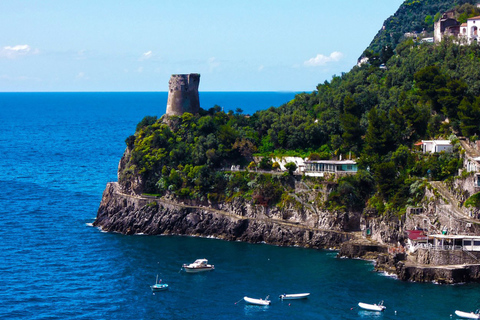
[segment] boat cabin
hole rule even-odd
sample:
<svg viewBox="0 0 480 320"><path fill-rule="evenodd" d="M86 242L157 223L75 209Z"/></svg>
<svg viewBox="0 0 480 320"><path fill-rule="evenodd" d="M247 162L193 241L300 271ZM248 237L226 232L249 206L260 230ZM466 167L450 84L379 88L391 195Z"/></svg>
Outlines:
<svg viewBox="0 0 480 320"><path fill-rule="evenodd" d="M208 264L208 260L206 259L199 259L195 260L193 264L200 266L203 266Z"/></svg>

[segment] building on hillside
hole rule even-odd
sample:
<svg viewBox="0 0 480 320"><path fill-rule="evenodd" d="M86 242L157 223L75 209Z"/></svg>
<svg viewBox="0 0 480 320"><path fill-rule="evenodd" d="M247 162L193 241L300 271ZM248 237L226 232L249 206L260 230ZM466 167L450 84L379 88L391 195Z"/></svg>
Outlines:
<svg viewBox="0 0 480 320"><path fill-rule="evenodd" d="M475 16L477 17L472 17L468 19L467 20L466 33L467 37L467 41L469 44L473 43L477 43L479 34L480 20L480 16Z"/></svg>
<svg viewBox="0 0 480 320"><path fill-rule="evenodd" d="M442 16L442 18L435 22L434 27L434 38L435 42L441 42L445 36L457 36L460 32L460 23L454 18L455 12L452 10L445 12Z"/></svg>
<svg viewBox="0 0 480 320"><path fill-rule="evenodd" d="M463 251L480 251L480 236L460 235L451 235L446 233L429 235L423 230L407 230L408 235L407 244L408 251L413 252L420 248L426 248L434 250L447 250L452 251L456 250Z"/></svg>
<svg viewBox="0 0 480 320"><path fill-rule="evenodd" d="M472 158L466 156L464 162L464 167L467 172L480 172L480 157Z"/></svg>
<svg viewBox="0 0 480 320"><path fill-rule="evenodd" d="M306 176L310 176L323 177L325 173L332 173L340 175L345 174L356 174L358 167L357 163L352 160L308 160L305 163L305 170L304 172Z"/></svg>
<svg viewBox="0 0 480 320"><path fill-rule="evenodd" d="M476 251L480 251L480 236L458 235L435 234L428 237L433 240L433 247L442 250L453 250Z"/></svg>
<svg viewBox="0 0 480 320"><path fill-rule="evenodd" d="M468 172L473 172L473 187L472 192L477 193L475 192L480 192L480 157L471 157L466 154L463 165L464 169Z"/></svg>
<svg viewBox="0 0 480 320"><path fill-rule="evenodd" d="M425 37L427 38L423 38L419 41L422 43L434 43L435 41L433 37Z"/></svg>
<svg viewBox="0 0 480 320"><path fill-rule="evenodd" d="M477 43L480 35L479 29L480 27L480 16L468 18L466 23L461 23L456 20L454 15L454 11L447 11L442 17L439 21L435 22L434 27L434 41L437 43L441 42L445 37L453 37L459 39L463 39L467 44Z"/></svg>
<svg viewBox="0 0 480 320"><path fill-rule="evenodd" d="M433 153L445 151L446 152L451 152L453 151L453 147L450 141L451 140L423 140L421 141L422 151L424 153Z"/></svg>
<svg viewBox="0 0 480 320"><path fill-rule="evenodd" d="M280 158L273 158L271 159L272 163L273 163L277 162L280 166L280 170L283 171L288 171L285 167L286 164L292 162L297 166L295 173L299 173L300 174L304 172L305 166L305 161L303 158L299 157L284 157Z"/></svg>

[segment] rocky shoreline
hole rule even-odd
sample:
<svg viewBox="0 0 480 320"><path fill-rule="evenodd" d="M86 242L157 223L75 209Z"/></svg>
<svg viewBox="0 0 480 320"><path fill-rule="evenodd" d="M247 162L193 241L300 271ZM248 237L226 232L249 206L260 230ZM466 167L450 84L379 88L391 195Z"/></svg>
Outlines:
<svg viewBox="0 0 480 320"><path fill-rule="evenodd" d="M331 215L318 218L321 223L314 223L297 219L290 220L280 219L278 212L259 211L245 204L231 204L218 208L180 203L162 198L125 194L117 182L107 183L94 225L107 232L115 232L127 235L139 234L154 235L184 235L210 237L232 241L239 241L284 246L297 246L316 249L339 249L338 257L357 258L374 261L375 271L391 274L404 281L447 283L480 282L480 264L438 265L419 264L408 260L404 252L392 252L392 247L361 236L359 230L349 230L356 215L349 217L340 217L342 222L336 225L337 230L331 228L333 221L339 221L339 216ZM388 221L369 223L380 234L379 228L383 225L388 227ZM431 257L421 257L421 259L430 261Z"/></svg>
<svg viewBox="0 0 480 320"><path fill-rule="evenodd" d="M480 282L480 264L456 264L432 265L416 263L408 260L406 254L402 252L389 252L388 246L371 244L365 243L365 240L348 242L342 245L338 256L348 258L358 258L366 260L370 260L374 262L374 270L378 272L384 272L394 276L403 281L420 282L432 282L442 284L449 284L473 282Z"/></svg>
<svg viewBox="0 0 480 320"><path fill-rule="evenodd" d="M263 242L268 244L282 246L298 246L317 249L330 248L339 248L342 243L351 239L352 235L347 232L313 227L293 221L286 221L278 219L274 215L260 214L258 212L240 213L224 210L183 204L159 198L129 195L122 193L118 183L112 182L106 186L98 212L97 217L93 225L109 232L116 232L128 235L136 234L157 235L185 235L211 237L233 241L241 241L255 243Z"/></svg>

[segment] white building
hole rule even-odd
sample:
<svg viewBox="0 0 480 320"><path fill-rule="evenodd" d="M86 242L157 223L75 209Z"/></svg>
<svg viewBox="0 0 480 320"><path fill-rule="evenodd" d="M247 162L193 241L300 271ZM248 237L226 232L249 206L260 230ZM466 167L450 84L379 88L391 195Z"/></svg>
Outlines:
<svg viewBox="0 0 480 320"><path fill-rule="evenodd" d="M461 34L463 34L464 28L466 28L467 40L469 44L470 44L477 41L479 34L480 20L480 16L478 16L467 19L466 27L462 26L464 25L462 23L461 30Z"/></svg>
<svg viewBox="0 0 480 320"><path fill-rule="evenodd" d="M446 152L451 152L453 151L453 147L451 144L450 140L422 140L422 149L423 153L433 153L445 151Z"/></svg>
<svg viewBox="0 0 480 320"><path fill-rule="evenodd" d="M326 172L338 174L356 174L358 169L357 163L352 160L312 160L308 161L305 161L305 176L323 177Z"/></svg>
<svg viewBox="0 0 480 320"><path fill-rule="evenodd" d="M284 157L280 158L273 158L271 159L272 163L277 162L280 166L280 170L282 171L286 171L285 165L288 163L293 162L297 166L296 173L301 173L304 171L305 165L305 161L303 158L299 157Z"/></svg>
<svg viewBox="0 0 480 320"><path fill-rule="evenodd" d="M434 38L437 43L442 41L445 36L451 36L460 38L464 39L469 44L478 42L480 23L480 16L468 18L466 23L461 24L455 19L455 15L453 10L445 12L441 19L434 24Z"/></svg>

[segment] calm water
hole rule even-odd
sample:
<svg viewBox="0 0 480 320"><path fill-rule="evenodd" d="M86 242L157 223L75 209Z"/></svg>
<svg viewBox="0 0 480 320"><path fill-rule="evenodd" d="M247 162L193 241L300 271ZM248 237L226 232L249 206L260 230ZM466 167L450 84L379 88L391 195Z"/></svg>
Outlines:
<svg viewBox="0 0 480 320"><path fill-rule="evenodd" d="M134 132L136 124L146 115L161 115L165 109L167 93L0 93L0 253L0 319L356 319L449 319L455 309L471 311L480 306L480 288L477 284L452 286L406 283L374 272L370 261L335 259L336 252L258 245L188 237L127 236L104 233L88 225L94 220L103 190L107 182L116 180L116 168L125 146L124 139ZM207 109L216 104L227 110L243 109L245 113L282 104L293 98L294 93L205 93L200 96L202 107ZM179 273L181 264L205 257L216 266L216 270L207 274L191 275ZM360 301L373 303L384 299L387 310L382 314L359 311L356 305ZM269 307L246 306L243 302L236 303L245 295L258 298L270 295L273 302ZM284 302L277 300L278 294L311 292L309 300ZM157 273L170 287L169 291L152 294L148 285L154 284Z"/></svg>

